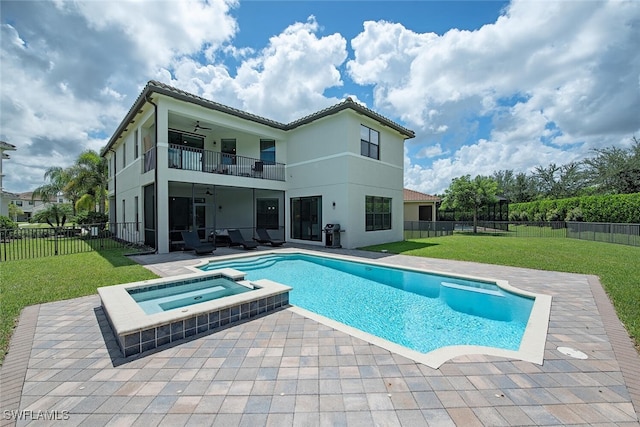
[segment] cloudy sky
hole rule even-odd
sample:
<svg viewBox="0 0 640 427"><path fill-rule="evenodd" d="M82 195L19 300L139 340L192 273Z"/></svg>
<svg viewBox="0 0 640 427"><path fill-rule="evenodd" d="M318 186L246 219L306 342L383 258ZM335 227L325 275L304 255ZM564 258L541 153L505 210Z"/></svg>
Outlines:
<svg viewBox="0 0 640 427"><path fill-rule="evenodd" d="M455 176L491 174L503 168L525 173L540 165L563 164L592 155L594 147L630 146L632 136L640 137L640 1L536 0L503 2L464 1L235 1L225 0L193 1L1 1L0 56L0 139L18 147L3 164L5 192L25 192L43 184L43 173L49 166L69 166L84 149L101 150L148 80L158 80L198 95L285 123L350 97L415 131L417 137L405 143L405 187L429 193L441 193Z"/></svg>

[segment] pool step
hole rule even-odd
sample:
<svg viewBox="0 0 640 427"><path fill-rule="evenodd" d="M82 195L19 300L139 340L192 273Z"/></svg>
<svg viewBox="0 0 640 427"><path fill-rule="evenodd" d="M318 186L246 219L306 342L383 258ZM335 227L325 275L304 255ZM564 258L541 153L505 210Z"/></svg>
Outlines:
<svg viewBox="0 0 640 427"><path fill-rule="evenodd" d="M503 298L506 296L499 291L471 286L446 282L441 282L441 286L467 291L481 293Z"/></svg>

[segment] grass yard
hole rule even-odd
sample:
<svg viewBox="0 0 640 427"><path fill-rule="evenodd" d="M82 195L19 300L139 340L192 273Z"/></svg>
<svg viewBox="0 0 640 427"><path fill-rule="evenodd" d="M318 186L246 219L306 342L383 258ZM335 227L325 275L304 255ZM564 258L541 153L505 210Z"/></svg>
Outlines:
<svg viewBox="0 0 640 427"><path fill-rule="evenodd" d="M123 248L98 252L90 252L71 255L55 256L16 261L0 262L0 363L3 361L16 320L21 310L26 306L95 294L98 287L107 286L158 277L152 273L123 255L131 251Z"/></svg>
<svg viewBox="0 0 640 427"><path fill-rule="evenodd" d="M487 235L454 234L453 236L419 239L367 247L366 250L378 251L385 249L392 253L424 257L469 261L491 264L575 273L590 274L598 276L613 304L620 319L640 350L640 247L629 246L564 238L511 238Z"/></svg>

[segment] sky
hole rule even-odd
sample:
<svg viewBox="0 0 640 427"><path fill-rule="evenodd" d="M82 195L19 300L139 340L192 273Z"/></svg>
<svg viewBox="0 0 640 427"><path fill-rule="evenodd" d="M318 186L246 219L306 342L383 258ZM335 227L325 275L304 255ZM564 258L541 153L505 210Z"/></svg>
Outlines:
<svg viewBox="0 0 640 427"><path fill-rule="evenodd" d="M69 167L84 149L102 150L148 80L157 80L211 100L285 123L302 117L350 97L415 132L416 137L404 143L404 183L407 188L431 194L442 194L454 178L464 175L490 175L499 170L530 173L538 166L560 165L594 156L594 148L631 147L632 136L640 137L640 1L550 0L500 1L320 1L220 0L198 1L64 1L60 0L0 1L0 139L18 147L3 164L3 190L15 193L30 191L44 183L44 172L51 166Z"/></svg>

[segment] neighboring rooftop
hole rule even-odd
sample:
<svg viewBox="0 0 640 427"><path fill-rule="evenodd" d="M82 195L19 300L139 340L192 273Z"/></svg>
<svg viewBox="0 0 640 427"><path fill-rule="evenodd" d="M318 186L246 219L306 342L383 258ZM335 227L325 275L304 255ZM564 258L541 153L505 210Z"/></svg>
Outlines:
<svg viewBox="0 0 640 427"><path fill-rule="evenodd" d="M0 140L0 150L16 150L16 146Z"/></svg>
<svg viewBox="0 0 640 427"><path fill-rule="evenodd" d="M404 202L411 201L425 201L438 202L442 200L439 197L416 191L404 188Z"/></svg>

